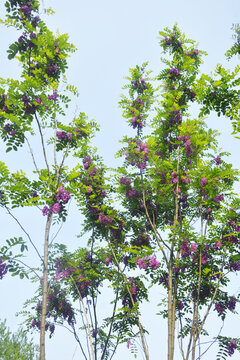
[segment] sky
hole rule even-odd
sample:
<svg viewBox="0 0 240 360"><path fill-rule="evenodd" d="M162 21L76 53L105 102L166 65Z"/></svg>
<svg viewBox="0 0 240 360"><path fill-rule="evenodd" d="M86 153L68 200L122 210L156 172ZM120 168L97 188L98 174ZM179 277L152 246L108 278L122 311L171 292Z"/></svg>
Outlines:
<svg viewBox="0 0 240 360"><path fill-rule="evenodd" d="M176 23L185 34L199 43L199 49L205 50L208 54L201 68L202 72L211 73L218 62L232 69L240 59L233 59L230 63L226 61L224 54L233 44L231 25L239 22L240 4L239 0L204 0L200 1L180 0L164 1L158 0L127 0L116 1L108 0L97 1L69 0L42 0L44 7L52 7L56 15L44 18L51 30L69 34L70 40L79 49L69 60L68 81L78 87L80 94L74 106L78 111L82 111L99 123L101 128L94 142L106 165L114 167L119 164L114 155L120 147L119 140L131 131L123 119L118 104L129 68L149 60L149 67L156 76L163 68L160 59L161 55L158 37L158 32L166 27L171 27ZM32 284L8 277L0 282L1 303L0 310L0 318L7 318L9 326L14 330L21 321L22 317L15 317L15 313L20 311L25 300L33 295ZM148 338L151 360L157 360L166 353L166 345L160 341L164 336L166 329L164 322L159 316L155 316L161 293L152 293L150 303L146 304L143 310L145 324L151 332L151 338ZM231 153L230 160L236 168L240 168L239 155L239 142L231 134L231 124L227 119L211 114L206 121L208 126L221 131L220 145L224 150ZM82 358L75 350L76 344L64 329L59 329L53 339L47 343L47 359L69 360ZM19 76L19 71L16 62L7 60L6 51L9 44L17 38L16 33L11 29L5 29L1 25L0 76L5 77ZM44 226L44 219L39 220L39 214L33 214L31 209L26 211L16 210L14 214L28 230L41 251L41 232ZM75 236L81 232L81 221L75 219L75 209L71 207L69 217L74 219L66 223L58 238L59 242L65 243L72 250L83 243ZM1 160L7 162L12 170L19 168L29 169L30 157L23 149L18 154L4 153L4 148L1 143ZM15 221L1 209L0 222L1 242L12 236L23 236ZM113 360L119 360L125 357L130 360L134 357L124 344ZM236 335L237 323L231 319L225 325L226 329ZM38 260L32 250L27 260L31 264L37 264ZM238 290L238 277L233 282L233 292ZM0 4L0 17L4 14L3 0ZM216 323L209 325L214 329ZM137 359L142 359L139 352ZM238 358L233 356L233 360Z"/></svg>

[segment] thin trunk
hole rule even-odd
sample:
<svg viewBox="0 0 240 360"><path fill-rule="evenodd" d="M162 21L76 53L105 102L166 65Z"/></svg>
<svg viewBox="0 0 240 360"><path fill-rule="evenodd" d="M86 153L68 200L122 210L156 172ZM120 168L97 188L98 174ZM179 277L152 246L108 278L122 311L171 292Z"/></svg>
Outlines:
<svg viewBox="0 0 240 360"><path fill-rule="evenodd" d="M40 338L40 360L45 360L45 327L46 317L47 307L48 285L48 252L49 236L52 218L52 213L49 213L47 220L45 231L44 250L43 272L42 289L43 294L42 295L42 300L41 317Z"/></svg>
<svg viewBox="0 0 240 360"><path fill-rule="evenodd" d="M172 293L173 292L172 285L172 261L170 260L169 264L169 268L168 287L168 360L173 360L174 350L173 327L173 318L172 320L173 312Z"/></svg>

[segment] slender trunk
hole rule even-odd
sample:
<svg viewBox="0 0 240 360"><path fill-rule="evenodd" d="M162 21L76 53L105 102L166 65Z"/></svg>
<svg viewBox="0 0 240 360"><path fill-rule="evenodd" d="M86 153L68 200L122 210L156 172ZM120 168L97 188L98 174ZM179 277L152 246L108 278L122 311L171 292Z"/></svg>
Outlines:
<svg viewBox="0 0 240 360"><path fill-rule="evenodd" d="M176 301L174 301L173 286L172 262L172 259L170 259L169 265L168 292L168 360L173 360L174 358L174 351L175 331L175 313Z"/></svg>
<svg viewBox="0 0 240 360"><path fill-rule="evenodd" d="M40 360L45 360L45 327L46 317L47 307L48 285L48 253L49 235L52 218L52 213L49 213L47 220L45 231L44 250L43 274L42 285L42 302L41 317L40 338Z"/></svg>

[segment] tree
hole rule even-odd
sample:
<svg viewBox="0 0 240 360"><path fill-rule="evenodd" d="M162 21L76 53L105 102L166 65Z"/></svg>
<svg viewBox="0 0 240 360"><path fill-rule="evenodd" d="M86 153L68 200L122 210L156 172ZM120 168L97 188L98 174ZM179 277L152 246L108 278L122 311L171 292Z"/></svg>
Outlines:
<svg viewBox="0 0 240 360"><path fill-rule="evenodd" d="M32 340L28 340L26 333L23 329L19 329L16 333L12 333L6 325L6 319L5 321L1 321L0 326L0 359L9 360L35 360L39 359L39 351L38 347L34 344Z"/></svg>
<svg viewBox="0 0 240 360"><path fill-rule="evenodd" d="M160 313L168 322L168 360L174 360L176 321L180 324L179 340L182 359L201 358L201 338L207 334L206 322L211 308L223 321L229 310L233 312L239 297L228 293L227 285L230 280L230 274L239 271L239 198L234 194L233 187L240 173L224 160L227 154L218 150L215 131L206 128L203 116L209 113L212 107L217 110L238 108L238 93L234 76L219 68L222 78L221 83L212 83L211 78L205 75L199 78L199 66L205 53L198 49L195 42L186 38L177 27L160 32L160 42L164 55L162 61L166 67L157 77L158 85L152 80L146 63L131 70L125 89L129 92L120 101L124 116L133 130L133 136L123 137L123 147L117 155L125 157L123 165L110 176L101 160L89 145L89 139L98 127L82 113L68 125L62 119L70 101L67 91L77 95L77 88L67 84L63 74L67 66L66 57L74 48L64 35L54 36L36 15L40 3L13 0L6 3L8 18L4 23L25 31L9 49L9 59L17 57L23 68L21 81L2 79L1 136L9 151L25 144L29 147L35 170L28 178L23 172L11 174L2 163L4 171L1 181L1 205L11 213L12 208L22 206L44 206L41 213L47 217L44 240L44 257L38 254L44 271L37 298L43 299L33 306L35 314L29 316L29 327L40 328L40 359L45 360L45 332L48 328L52 336L55 323L68 323L86 359L105 359L113 357L118 344L134 337L137 329L146 359L150 359L140 312L140 304L147 300L147 286L163 287L166 297L161 306ZM49 246L49 233L53 222L65 221L67 216L66 204L73 198L85 215L84 232L91 233L88 248L81 248L71 254L61 245ZM99 325L96 305L101 286L107 283L111 286L114 298L112 314ZM219 342L220 351L216 358L223 358L239 349L239 339L217 334L214 340ZM82 330L86 331L90 350L87 356L75 328L77 312L72 305L80 300L80 313L83 317ZM39 132L45 164L43 170L38 167L28 136ZM220 105L214 103L208 83L220 88ZM189 117L192 102L204 104L195 118ZM67 166L67 157L71 154L78 160L76 166ZM53 152L53 165L49 161L48 148ZM65 84L64 90L59 90L60 80ZM47 132L48 142L44 140L43 129ZM92 313L84 308L92 305ZM156 111L150 118L150 110Z"/></svg>

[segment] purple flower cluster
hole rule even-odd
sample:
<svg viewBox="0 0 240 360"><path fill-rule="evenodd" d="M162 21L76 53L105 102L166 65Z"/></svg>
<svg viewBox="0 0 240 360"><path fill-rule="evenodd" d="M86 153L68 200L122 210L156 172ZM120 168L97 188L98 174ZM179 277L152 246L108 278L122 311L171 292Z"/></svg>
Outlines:
<svg viewBox="0 0 240 360"><path fill-rule="evenodd" d="M53 92L53 94L49 95L48 98L50 100L54 100L54 102L57 98L58 96L56 88Z"/></svg>
<svg viewBox="0 0 240 360"><path fill-rule="evenodd" d="M214 159L217 165L220 165L222 163L222 159L221 161L220 155L217 155L216 159L215 157Z"/></svg>
<svg viewBox="0 0 240 360"><path fill-rule="evenodd" d="M160 265L160 264L156 259L156 255L153 255L151 258L147 257L145 257L141 259L137 258L136 263L139 267L139 269L146 269L150 266L153 270L157 269Z"/></svg>
<svg viewBox="0 0 240 360"><path fill-rule="evenodd" d="M159 279L159 283L162 284L164 284L167 288L168 286L168 275L166 272L164 273L163 274Z"/></svg>
<svg viewBox="0 0 240 360"><path fill-rule="evenodd" d="M140 129L142 128L144 123L143 124L142 115L139 113L144 110L143 109L145 105L145 103L139 98L138 98L132 103L132 107L131 114L134 115L137 111L138 115L133 117L132 120L132 125L134 129L136 128Z"/></svg>
<svg viewBox="0 0 240 360"><path fill-rule="evenodd" d="M174 68L170 69L168 73L169 77L172 81L174 81L180 77L181 75L180 71L177 69Z"/></svg>
<svg viewBox="0 0 240 360"><path fill-rule="evenodd" d="M201 186L204 187L205 187L207 183L207 179L206 178L202 178L201 181Z"/></svg>
<svg viewBox="0 0 240 360"><path fill-rule="evenodd" d="M62 204L67 204L71 197L69 192L65 190L64 190L63 186L60 186L58 189L56 197L57 201L57 202L52 205L51 209L46 206L43 207L42 212L43 216L49 215L47 214L50 212L56 214L60 212L62 208Z"/></svg>
<svg viewBox="0 0 240 360"><path fill-rule="evenodd" d="M108 225L113 221L113 217L110 217L110 218L101 214L98 218L99 222L103 223L104 225Z"/></svg>
<svg viewBox="0 0 240 360"><path fill-rule="evenodd" d="M134 280L133 278L129 278L129 282L130 286L129 287L131 292L131 296L133 300L134 304L137 300L138 290L137 286L134 282ZM123 306L127 306L132 307L133 305L129 294L127 293L124 297L122 301Z"/></svg>
<svg viewBox="0 0 240 360"><path fill-rule="evenodd" d="M180 110L173 110L172 112L171 110L171 115L169 120L169 124L171 127L180 122L181 120L181 115Z"/></svg>
<svg viewBox="0 0 240 360"><path fill-rule="evenodd" d="M7 134L8 133L11 136L15 136L17 134L16 125L14 124L6 124L3 126L4 132L5 130Z"/></svg>
<svg viewBox="0 0 240 360"><path fill-rule="evenodd" d="M65 190L64 190L63 186L60 186L58 189L58 191L56 197L58 201L62 201L63 204L67 204L71 197L69 192Z"/></svg>
<svg viewBox="0 0 240 360"><path fill-rule="evenodd" d="M133 149L130 145L130 148L126 149L125 152L126 159L127 159L129 164L133 166L138 165L136 166L140 169L144 169L146 168L146 164L149 159L149 149L147 148L147 144L135 139L131 140L131 139L127 142L131 145L133 145Z"/></svg>
<svg viewBox="0 0 240 360"><path fill-rule="evenodd" d="M223 304L219 303L217 303L215 304L215 308L220 316L221 315L224 313L224 308Z"/></svg>
<svg viewBox="0 0 240 360"><path fill-rule="evenodd" d="M191 142L190 140L191 136L189 135L190 136L185 136L179 135L178 138L178 140L181 140L184 144L185 149L186 151L185 153L187 157L190 157L193 152L193 147L191 146Z"/></svg>
<svg viewBox="0 0 240 360"><path fill-rule="evenodd" d="M192 58L196 58L196 57L199 53L197 49L193 50L193 51L189 53L188 51L185 55L191 57Z"/></svg>
<svg viewBox="0 0 240 360"><path fill-rule="evenodd" d="M129 185L131 184L131 180L128 178L124 178L123 176L120 180L120 184Z"/></svg>
<svg viewBox="0 0 240 360"><path fill-rule="evenodd" d="M137 91L138 94L142 94L144 91L145 90L147 89L147 84L146 86L145 80L146 79L142 78L140 80L138 79L133 81L133 86Z"/></svg>
<svg viewBox="0 0 240 360"><path fill-rule="evenodd" d="M3 262L1 258L0 259L0 279L1 281L8 271L8 267L7 264Z"/></svg>
<svg viewBox="0 0 240 360"><path fill-rule="evenodd" d="M171 34L169 38L165 37L164 39L165 43L165 45L169 46L172 45L174 47L181 47L182 43L181 42L177 40L176 35L174 32L173 34Z"/></svg>
<svg viewBox="0 0 240 360"><path fill-rule="evenodd" d="M221 203L219 202L224 200L224 198L222 194L221 193L219 196L215 196L214 199L214 201L217 203Z"/></svg>
<svg viewBox="0 0 240 360"><path fill-rule="evenodd" d="M136 241L135 239L133 245L137 246L138 247L142 247L144 246L149 247L150 245L150 236L144 233L140 234L138 234Z"/></svg>
<svg viewBox="0 0 240 360"><path fill-rule="evenodd" d="M233 311L235 309L236 305L236 300L237 300L235 296L232 296L229 301L227 305L227 308L231 311Z"/></svg>
<svg viewBox="0 0 240 360"><path fill-rule="evenodd" d="M231 356L233 355L235 350L237 346L237 344L235 340L233 339L232 338L229 344L228 344L226 348L228 352L228 355Z"/></svg>

